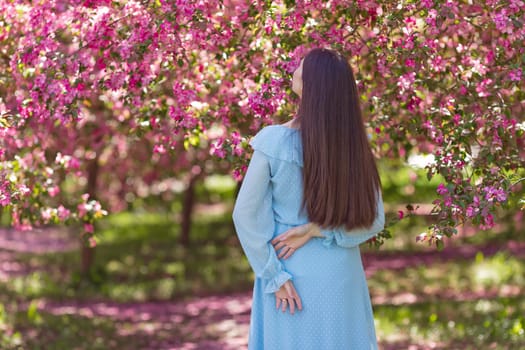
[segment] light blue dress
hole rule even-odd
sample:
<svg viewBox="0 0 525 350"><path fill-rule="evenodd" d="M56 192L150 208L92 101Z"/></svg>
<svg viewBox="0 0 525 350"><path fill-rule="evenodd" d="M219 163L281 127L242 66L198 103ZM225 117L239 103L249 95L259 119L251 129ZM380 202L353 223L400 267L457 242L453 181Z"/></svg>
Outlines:
<svg viewBox="0 0 525 350"><path fill-rule="evenodd" d="M359 244L379 233L384 227L384 212L381 194L378 194L378 214L371 228L348 231L342 230L321 230L325 238L317 237L312 239L286 260L279 260L270 240L288 229L308 222L307 214L300 212L302 196L302 169L303 163L300 131L281 125L270 125L260 130L250 142L254 152L235 203L233 214L234 225L244 251L255 274L248 349L253 350L364 350L377 349L373 312L359 248ZM288 310L284 313L275 307L275 293L287 279L291 279L303 303L303 310L291 315Z"/></svg>

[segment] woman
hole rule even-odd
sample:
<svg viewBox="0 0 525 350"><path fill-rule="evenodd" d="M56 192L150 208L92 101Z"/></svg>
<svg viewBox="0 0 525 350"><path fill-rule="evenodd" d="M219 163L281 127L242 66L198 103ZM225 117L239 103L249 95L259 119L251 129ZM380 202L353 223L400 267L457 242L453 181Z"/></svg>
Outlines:
<svg viewBox="0 0 525 350"><path fill-rule="evenodd" d="M358 245L378 234L385 227L380 181L361 115L358 93L352 71L347 61L336 52L326 49L314 49L305 56L293 76L292 88L301 98L296 119L285 124L265 126L250 142L254 152L234 207L233 218L238 237L256 276L254 284L249 340L249 349L293 349L302 350L377 349L373 312Z"/></svg>

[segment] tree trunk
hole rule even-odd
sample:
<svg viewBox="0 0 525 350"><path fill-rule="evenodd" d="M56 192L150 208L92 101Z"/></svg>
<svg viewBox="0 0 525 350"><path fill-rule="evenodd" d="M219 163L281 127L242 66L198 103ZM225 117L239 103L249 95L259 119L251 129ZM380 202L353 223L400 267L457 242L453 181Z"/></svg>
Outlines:
<svg viewBox="0 0 525 350"><path fill-rule="evenodd" d="M180 243L184 246L188 246L190 241L191 219L195 202L195 186L199 177L198 175L191 174L188 186L185 191L183 200L182 217L180 236Z"/></svg>
<svg viewBox="0 0 525 350"><path fill-rule="evenodd" d="M96 195L97 181L99 171L98 154L88 165L88 170L87 192L89 195L90 199L96 199ZM81 247L81 274L84 276L88 276L92 266L93 266L95 254L95 248L85 244L86 243L82 242Z"/></svg>

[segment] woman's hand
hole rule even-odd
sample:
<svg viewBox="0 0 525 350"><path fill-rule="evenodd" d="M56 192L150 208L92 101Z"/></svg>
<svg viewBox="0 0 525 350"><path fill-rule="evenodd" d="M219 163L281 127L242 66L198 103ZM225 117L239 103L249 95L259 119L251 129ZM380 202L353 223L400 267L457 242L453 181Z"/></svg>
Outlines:
<svg viewBox="0 0 525 350"><path fill-rule="evenodd" d="M286 308L289 307L290 313L293 315L295 312L296 306L300 310L302 310L302 303L300 298L291 280L287 280L275 294L276 302L276 309L279 309L281 306L282 312L286 312Z"/></svg>
<svg viewBox="0 0 525 350"><path fill-rule="evenodd" d="M294 252L305 244L313 237L322 237L319 226L313 223L307 223L307 224L295 227L288 230L281 234L276 237L271 241L276 251L282 249L279 253L278 258L288 259Z"/></svg>

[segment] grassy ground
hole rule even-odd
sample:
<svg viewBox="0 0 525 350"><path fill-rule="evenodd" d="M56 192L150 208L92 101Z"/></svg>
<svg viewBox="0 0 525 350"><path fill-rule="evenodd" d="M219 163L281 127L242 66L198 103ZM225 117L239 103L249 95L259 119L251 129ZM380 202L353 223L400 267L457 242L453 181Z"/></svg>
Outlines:
<svg viewBox="0 0 525 350"><path fill-rule="evenodd" d="M78 274L79 254L77 250L61 252L50 250L46 253L15 252L0 248L0 349L241 349L246 346L253 275L236 238L231 221L231 183L216 178L197 190L201 204L227 200L222 212L211 214L200 211L195 214L191 246L183 247L178 244L178 225L169 214L139 212L114 215L101 222L98 228L100 243L96 250L96 262L88 279ZM423 244L416 244L414 237L426 227L422 218L411 218L398 223L393 229L394 237L379 250L362 245L363 257L374 308L377 333L382 349L525 349L525 239L509 221L496 231L474 233L468 229L448 243L442 253ZM382 169L386 203L424 202L435 190L435 183L429 184L421 180L423 174L408 169L390 177L388 169ZM63 233L65 240L77 239L75 233Z"/></svg>
<svg viewBox="0 0 525 350"><path fill-rule="evenodd" d="M17 253L12 260L24 267L27 273L12 277L0 283L0 300L6 309L0 315L0 325L10 337L1 348L46 349L146 349L161 348L175 337L179 346L220 339L225 334L209 329L198 334L199 326L210 326L206 319L184 331L181 321L163 320L163 327L171 327L169 332L161 333L153 320L116 319L112 312L81 312L95 303L106 302L133 307L134 303L164 302L168 305L185 305L197 296L230 295L244 291L243 297L248 299L252 281L251 270L233 234L228 215L197 217L192 246L185 248L178 245L175 225L166 216L149 214L138 215L122 214L108 219L102 226L102 239L96 253L96 264L90 280L81 279L77 272L78 256L77 251L40 254ZM525 346L525 314L524 281L525 263L522 249L509 250L498 234L485 234L485 242L495 248L484 254L481 238L472 246L467 242L439 253L420 245L400 250L395 240L408 239L401 233L378 252L366 246L362 247L375 314L378 336L384 349L430 348L447 349L516 349ZM187 321L200 317L183 308L180 316ZM61 303L71 303L72 313L62 313ZM249 309L236 315L244 318L243 325L247 326ZM473 247L478 253L465 253L461 247ZM225 312L219 323L236 316ZM55 304L50 310L41 306L43 301ZM93 339L87 344L78 344L78 339ZM148 326L157 331L148 334ZM19 337L9 332L19 332Z"/></svg>

